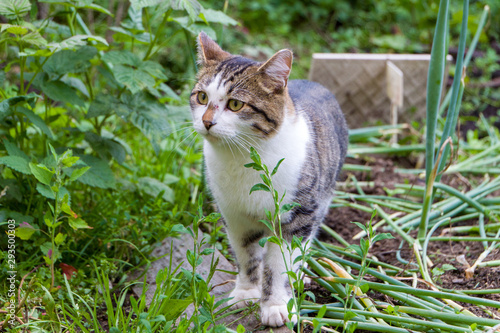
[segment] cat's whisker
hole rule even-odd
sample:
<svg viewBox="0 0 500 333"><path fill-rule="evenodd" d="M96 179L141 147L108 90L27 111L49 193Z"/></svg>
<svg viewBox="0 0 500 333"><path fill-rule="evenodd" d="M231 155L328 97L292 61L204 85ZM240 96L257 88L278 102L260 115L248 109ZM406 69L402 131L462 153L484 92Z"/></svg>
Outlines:
<svg viewBox="0 0 500 333"><path fill-rule="evenodd" d="M241 137L237 136L233 138L238 147L238 149L242 155L245 155L245 150L248 154L250 151L249 145L248 147L247 144ZM240 149L241 147L243 150L243 151Z"/></svg>
<svg viewBox="0 0 500 333"><path fill-rule="evenodd" d="M238 146L239 151L242 156L247 156L250 151L249 148L250 148L247 143L246 141L241 138L240 133L233 138L235 142Z"/></svg>
<svg viewBox="0 0 500 333"><path fill-rule="evenodd" d="M255 135L251 135L247 133L241 133L240 136L249 146L250 147L254 146L253 147L260 151L262 150L262 148L260 144L256 139L260 139L260 137Z"/></svg>
<svg viewBox="0 0 500 333"><path fill-rule="evenodd" d="M186 144L188 152L190 148L191 149L194 149L194 144L198 135L198 133L194 130L190 133L174 146L170 151L170 152L167 157L167 159L168 161L181 145L189 139L190 140L188 144Z"/></svg>
<svg viewBox="0 0 500 333"><path fill-rule="evenodd" d="M254 146L252 147L259 149L257 150L261 150L259 145L254 142L254 144L251 143L250 140L248 140L241 134L236 137L240 140L240 141L244 147L246 151L250 152L250 147Z"/></svg>
<svg viewBox="0 0 500 333"><path fill-rule="evenodd" d="M230 151L234 159L235 157L235 156L233 151L231 147L231 144L228 139L230 138L226 138L224 137L223 139L226 144L230 150Z"/></svg>

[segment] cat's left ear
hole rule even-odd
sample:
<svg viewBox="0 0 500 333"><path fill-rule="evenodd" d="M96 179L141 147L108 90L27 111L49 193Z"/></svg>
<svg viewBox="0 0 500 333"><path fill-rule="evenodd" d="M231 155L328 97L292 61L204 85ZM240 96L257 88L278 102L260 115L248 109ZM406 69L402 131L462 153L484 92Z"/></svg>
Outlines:
<svg viewBox="0 0 500 333"><path fill-rule="evenodd" d="M198 61L200 65L204 66L210 61L221 61L230 56L230 53L223 51L219 45L209 37L206 33L202 31L199 35L197 40L198 42Z"/></svg>
<svg viewBox="0 0 500 333"><path fill-rule="evenodd" d="M293 54L291 50L287 49L283 49L276 53L257 70L261 71L267 74L276 84L278 89L282 89L286 87L291 70L292 66L293 58Z"/></svg>

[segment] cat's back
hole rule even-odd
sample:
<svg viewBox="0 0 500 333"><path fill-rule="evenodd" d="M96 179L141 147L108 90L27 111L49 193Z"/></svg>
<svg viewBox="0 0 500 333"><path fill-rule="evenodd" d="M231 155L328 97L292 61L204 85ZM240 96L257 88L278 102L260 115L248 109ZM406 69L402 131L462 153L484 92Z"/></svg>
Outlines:
<svg viewBox="0 0 500 333"><path fill-rule="evenodd" d="M289 94L295 106L296 112L304 114L312 126L313 134L316 148L320 150L338 150L341 159L346 156L348 141L348 128L343 114L337 101L332 93L320 84L306 80L291 80L288 85Z"/></svg>

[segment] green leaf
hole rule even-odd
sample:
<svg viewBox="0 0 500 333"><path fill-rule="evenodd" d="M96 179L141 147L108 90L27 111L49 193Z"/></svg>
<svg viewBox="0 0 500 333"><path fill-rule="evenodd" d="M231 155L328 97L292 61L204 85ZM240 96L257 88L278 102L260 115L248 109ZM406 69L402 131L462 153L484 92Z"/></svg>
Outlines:
<svg viewBox="0 0 500 333"><path fill-rule="evenodd" d="M39 193L45 197L49 199L55 199L55 194L50 187L41 183L37 183L36 188Z"/></svg>
<svg viewBox="0 0 500 333"><path fill-rule="evenodd" d="M263 168L256 163L247 163L249 164L245 164L244 167L249 168L253 168L255 170L260 171L264 170Z"/></svg>
<svg viewBox="0 0 500 333"><path fill-rule="evenodd" d="M58 246L62 244L65 240L67 236L67 235L60 233L59 232L55 238L55 242L57 246L58 244Z"/></svg>
<svg viewBox="0 0 500 333"><path fill-rule="evenodd" d="M34 222L34 217L30 216L24 215L18 212L7 210L9 209L0 209L0 221L6 221L9 219L13 219L17 221L20 221L30 223L30 224Z"/></svg>
<svg viewBox="0 0 500 333"><path fill-rule="evenodd" d="M16 156L21 157L27 161L29 162L30 158L20 149L17 146L6 139L4 139L3 142L9 156Z"/></svg>
<svg viewBox="0 0 500 333"><path fill-rule="evenodd" d="M357 315L352 311L348 311L344 312L344 321L349 321L351 319L356 317Z"/></svg>
<svg viewBox="0 0 500 333"><path fill-rule="evenodd" d="M219 23L225 25L238 25L239 23L232 18L228 16L221 11L211 9L207 8L208 9L203 9L203 13L206 21L212 23Z"/></svg>
<svg viewBox="0 0 500 333"><path fill-rule="evenodd" d="M259 245L262 247L264 247L267 242L268 241L270 237L264 237L259 240Z"/></svg>
<svg viewBox="0 0 500 333"><path fill-rule="evenodd" d="M441 268L446 271L452 270L456 270L458 269L453 266L454 265L448 264L443 264Z"/></svg>
<svg viewBox="0 0 500 333"><path fill-rule="evenodd" d="M139 10L145 7L150 7L155 6L165 1L166 0L130 0L130 3L132 7L136 10Z"/></svg>
<svg viewBox="0 0 500 333"><path fill-rule="evenodd" d="M109 11L105 8L99 5L92 3L90 4L78 7L79 8L91 9L102 13L113 17L115 16Z"/></svg>
<svg viewBox="0 0 500 333"><path fill-rule="evenodd" d="M87 97L90 97L90 95L87 88L83 82L80 78L65 75L60 78L60 80L69 86L75 89Z"/></svg>
<svg viewBox="0 0 500 333"><path fill-rule="evenodd" d="M372 239L372 243L374 243L381 240L388 239L392 239L395 237L389 233L384 233L382 234L378 234Z"/></svg>
<svg viewBox="0 0 500 333"><path fill-rule="evenodd" d="M99 94L95 98L90 105L89 109L85 117L88 119L90 118L115 114L121 117L128 116L132 110L120 100L114 96L110 94Z"/></svg>
<svg viewBox="0 0 500 333"><path fill-rule="evenodd" d="M360 257L363 257L363 252L360 246L355 244L352 244L348 246L347 249L351 249L355 251Z"/></svg>
<svg viewBox="0 0 500 333"><path fill-rule="evenodd" d="M79 178L91 168L87 166L87 167L80 168L78 169L74 169L72 173L71 172L70 181L72 182L78 179Z"/></svg>
<svg viewBox="0 0 500 333"><path fill-rule="evenodd" d="M92 132L85 132L85 140L90 144L92 148L101 158L109 161L112 157L120 164L124 163L126 156L126 152L124 147L118 142L112 139L102 137Z"/></svg>
<svg viewBox="0 0 500 333"><path fill-rule="evenodd" d="M263 191L270 192L270 188L266 185L261 183L258 183L253 186L250 191L250 194L255 191Z"/></svg>
<svg viewBox="0 0 500 333"><path fill-rule="evenodd" d="M0 24L1 28L0 29L1 32L5 31L16 35L23 35L27 33L28 31L29 30L25 27L17 25L5 24Z"/></svg>
<svg viewBox="0 0 500 333"><path fill-rule="evenodd" d="M327 309L326 306L327 305L323 305L318 312L318 314L316 318L323 318L325 314Z"/></svg>
<svg viewBox="0 0 500 333"><path fill-rule="evenodd" d="M366 294L370 289L369 285L366 283L362 283L359 287L362 293Z"/></svg>
<svg viewBox="0 0 500 333"><path fill-rule="evenodd" d="M29 240L33 234L34 232L35 234L36 229L32 227L32 226L25 222L24 222L17 228L16 229L16 236L22 239L23 240Z"/></svg>
<svg viewBox="0 0 500 333"><path fill-rule="evenodd" d="M361 238L360 241L360 249L361 249L363 254L365 255L368 254L370 244L369 243L365 238Z"/></svg>
<svg viewBox="0 0 500 333"><path fill-rule="evenodd" d="M85 164L91 168L77 179L77 181L90 186L97 187L105 189L110 188L114 188L116 184L115 180L114 175L107 162L92 156L88 155L78 155ZM68 168L63 171L69 175L72 173L72 168Z"/></svg>
<svg viewBox="0 0 500 333"><path fill-rule="evenodd" d="M204 219L205 222L214 223L216 223L221 217L221 215L222 214L213 212L214 213L211 213L207 216ZM165 183L165 182L166 181L162 182Z"/></svg>
<svg viewBox="0 0 500 333"><path fill-rule="evenodd" d="M62 201L61 206L61 210L67 214L73 219L77 219L78 217L78 215L73 211L68 203L68 197L65 196Z"/></svg>
<svg viewBox="0 0 500 333"><path fill-rule="evenodd" d="M69 226L75 230L80 229L94 229L88 225L83 219L79 218L73 219L75 218L69 218Z"/></svg>
<svg viewBox="0 0 500 333"><path fill-rule="evenodd" d="M34 125L41 130L41 132L48 136L51 139L55 139L55 137L52 131L47 125L42 118L33 112L33 111L23 107L17 107L17 112L22 114Z"/></svg>
<svg viewBox="0 0 500 333"><path fill-rule="evenodd" d="M72 167L79 159L79 157L77 156L69 156L62 158L60 161L63 165L64 168Z"/></svg>
<svg viewBox="0 0 500 333"><path fill-rule="evenodd" d="M145 72L158 79L163 80L167 80L168 78L164 73L164 69L159 63L151 61L144 61L139 67L139 69Z"/></svg>
<svg viewBox="0 0 500 333"><path fill-rule="evenodd" d="M62 50L53 54L43 66L43 70L50 75L50 78L58 78L67 73L81 73L86 71L91 65L90 60L95 57L97 53L97 49L92 46L84 46L75 51L69 50Z"/></svg>
<svg viewBox="0 0 500 333"><path fill-rule="evenodd" d="M45 291L45 294L43 298L42 297L42 302L45 308L45 310L47 314L51 320L58 323L58 317L56 311L56 307L55 302L52 296L48 290L42 285L39 286Z"/></svg>
<svg viewBox="0 0 500 333"><path fill-rule="evenodd" d="M170 184L177 183L180 179L180 178L174 175L170 174L165 174L164 178L163 179L163 183L168 185ZM219 216L220 218L220 213Z"/></svg>
<svg viewBox="0 0 500 333"><path fill-rule="evenodd" d="M402 51L406 50L407 39L405 35L401 34L386 34L388 35L384 35L376 37L372 37L370 42L382 48L387 48L392 49L396 51Z"/></svg>
<svg viewBox="0 0 500 333"><path fill-rule="evenodd" d="M109 46L106 40L100 36L86 35L76 35L57 43L51 43L47 45L49 49L54 52L60 50L64 50L68 49L70 50L74 50L78 47L82 46L87 45L87 41L95 41L103 44Z"/></svg>
<svg viewBox="0 0 500 333"><path fill-rule="evenodd" d="M271 179L265 174L261 174L259 175L265 185L267 185L270 189L271 185Z"/></svg>
<svg viewBox="0 0 500 333"><path fill-rule="evenodd" d="M38 83L39 87L45 95L46 94L51 100L67 103L71 105L75 105L84 106L84 101L76 94L75 90L65 83L59 80L49 81L46 76L39 85Z"/></svg>
<svg viewBox="0 0 500 333"><path fill-rule="evenodd" d="M363 224L359 222L351 221L353 222L350 222L355 224L360 228L366 233L368 234L368 230L366 226Z"/></svg>
<svg viewBox="0 0 500 333"><path fill-rule="evenodd" d="M22 183L17 181L17 179L9 178L0 178L0 187L3 191L2 201L15 201L19 203L23 202L23 197L25 190ZM0 221L4 221L1 218ZM7 188L7 190L4 189Z"/></svg>
<svg viewBox="0 0 500 333"><path fill-rule="evenodd" d="M22 17L28 13L31 9L31 3L27 0L2 0L0 3L0 15L4 16L9 20Z"/></svg>
<svg viewBox="0 0 500 333"><path fill-rule="evenodd" d="M279 167L284 160L284 158L282 158L276 165L271 174L271 176L275 175L277 172L279 168Z"/></svg>
<svg viewBox="0 0 500 333"><path fill-rule="evenodd" d="M54 174L54 172L49 170L47 167L42 164L36 164L29 162L29 167L32 173L38 181L46 185L50 185L52 177Z"/></svg>
<svg viewBox="0 0 500 333"><path fill-rule="evenodd" d="M270 236L272 237L269 237L268 241L275 244L280 245L283 241L279 239L279 238L275 236Z"/></svg>
<svg viewBox="0 0 500 333"><path fill-rule="evenodd" d="M160 83L158 86L158 90L164 92L168 98L169 98L176 101L181 101L181 99L179 95L170 87L166 84L164 83ZM163 71L163 68L162 69Z"/></svg>
<svg viewBox="0 0 500 333"><path fill-rule="evenodd" d="M25 35L20 38L20 41L26 44L34 45L35 46L40 48L48 46L47 45L47 41L42 37L38 31L32 31Z"/></svg>
<svg viewBox="0 0 500 333"><path fill-rule="evenodd" d="M261 157L255 149L256 148L250 147L250 156L253 161L260 166L262 165Z"/></svg>
<svg viewBox="0 0 500 333"><path fill-rule="evenodd" d="M114 42L119 42L133 42L132 41L141 43L142 44L149 44L151 39L151 38L150 34L146 32L136 33L131 32L120 27L111 27L108 29L117 33L113 35Z"/></svg>
<svg viewBox="0 0 500 333"><path fill-rule="evenodd" d="M128 17L129 19L124 20L121 24L124 28L128 29L134 32L144 32L145 30L144 26L143 25L142 13L142 9L135 9L135 7L134 6L130 6L128 10Z"/></svg>
<svg viewBox="0 0 500 333"><path fill-rule="evenodd" d="M22 157L18 156L2 156L4 157L0 157L0 165L4 165L14 170L28 175L32 174L32 173L29 166L29 161Z"/></svg>
<svg viewBox="0 0 500 333"><path fill-rule="evenodd" d="M173 203L175 199L175 195L173 190L168 186L156 179L148 177L140 177L138 183L139 189L143 191L147 194L153 197L157 197L163 190L162 198L166 201Z"/></svg>
<svg viewBox="0 0 500 333"><path fill-rule="evenodd" d="M286 204L283 205L280 209L280 214L283 214L290 211L294 208L296 207L300 207L301 205L299 203L293 202L292 203Z"/></svg>
<svg viewBox="0 0 500 333"><path fill-rule="evenodd" d="M134 94L142 90L147 87L153 87L155 84L155 79L148 73L141 70L126 66L120 65L116 65L113 69L114 76L117 81L123 84Z"/></svg>
<svg viewBox="0 0 500 333"><path fill-rule="evenodd" d="M112 51L105 53L102 57L103 62L108 62L114 65L127 65L136 67L140 67L143 61L136 55L129 51L124 50L122 51Z"/></svg>
<svg viewBox="0 0 500 333"><path fill-rule="evenodd" d="M188 14L191 20L194 21L198 16L203 8L199 2L195 0L171 0L170 3L172 9L177 10L185 10Z"/></svg>
<svg viewBox="0 0 500 333"><path fill-rule="evenodd" d="M33 108L36 101L40 96L34 93L29 93L31 94L9 98L0 102L0 120L1 120L10 115L18 104L23 104L26 102L30 104Z"/></svg>
<svg viewBox="0 0 500 333"><path fill-rule="evenodd" d="M192 21L187 17L176 17L171 19L173 21L179 24L182 28L187 30L188 31L192 34L196 36L201 32L205 32L208 36L214 40L216 40L216 35L215 31L204 23L196 23L198 22L192 23Z"/></svg>
<svg viewBox="0 0 500 333"><path fill-rule="evenodd" d="M209 255L215 252L215 249L211 248L206 248L199 254L202 255Z"/></svg>
<svg viewBox="0 0 500 333"><path fill-rule="evenodd" d="M311 298L314 303L316 302L315 295L313 292L308 290L309 291L305 291L305 294Z"/></svg>
<svg viewBox="0 0 500 333"><path fill-rule="evenodd" d="M135 95L128 95L122 96L122 100L132 111L129 118L133 125L140 129L142 133L146 136L151 143L156 153L158 154L160 149L159 145L159 141L170 134L170 126L168 122L170 113L166 106L157 102L156 100L143 93L140 93Z"/></svg>

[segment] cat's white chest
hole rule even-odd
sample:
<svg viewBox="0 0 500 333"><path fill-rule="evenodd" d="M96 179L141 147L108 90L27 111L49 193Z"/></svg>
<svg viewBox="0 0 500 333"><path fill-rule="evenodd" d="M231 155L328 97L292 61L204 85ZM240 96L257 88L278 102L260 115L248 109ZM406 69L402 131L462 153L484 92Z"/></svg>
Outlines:
<svg viewBox="0 0 500 333"><path fill-rule="evenodd" d="M212 144L206 140L204 147L207 177L211 191L222 213L226 219L232 219L228 216L246 216L260 219L264 218L266 209L273 210L274 204L270 193L262 191L257 191L250 194L250 190L256 183L262 183L260 172L250 168L245 168L244 165L251 162L250 155L247 151L241 152L238 148ZM272 178L274 187L281 197L286 190L285 203L291 202L299 181L302 167L307 157L307 147L310 140L310 132L306 121L302 116L292 122L286 118L278 134L271 138L261 142L253 147L259 152L263 162L271 171L280 159L284 158L278 172Z"/></svg>

